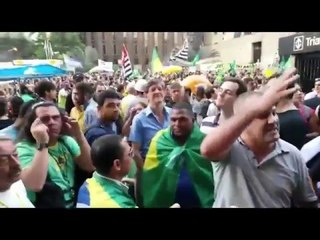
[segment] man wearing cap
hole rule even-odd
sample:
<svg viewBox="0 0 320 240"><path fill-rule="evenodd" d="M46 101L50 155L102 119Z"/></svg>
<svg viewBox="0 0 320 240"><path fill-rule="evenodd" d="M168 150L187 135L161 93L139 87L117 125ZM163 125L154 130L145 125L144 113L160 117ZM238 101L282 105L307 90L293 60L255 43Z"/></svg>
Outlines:
<svg viewBox="0 0 320 240"><path fill-rule="evenodd" d="M314 110L316 109L319 104L320 106L320 78L316 78L315 80L314 91L317 94L314 97L309 99L304 102L305 105L313 109Z"/></svg>
<svg viewBox="0 0 320 240"><path fill-rule="evenodd" d="M146 93L146 89L147 81L143 79L138 79L134 86L134 87L136 94L135 99L129 103L128 107L127 112L124 113L126 117L126 115L130 109L140 102L142 102L146 104L148 104L148 100L145 94Z"/></svg>

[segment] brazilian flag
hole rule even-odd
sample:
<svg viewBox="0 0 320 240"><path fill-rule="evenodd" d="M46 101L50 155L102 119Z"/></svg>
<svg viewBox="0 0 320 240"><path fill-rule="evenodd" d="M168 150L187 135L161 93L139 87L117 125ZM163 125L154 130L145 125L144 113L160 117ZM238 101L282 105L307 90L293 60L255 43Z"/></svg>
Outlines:
<svg viewBox="0 0 320 240"><path fill-rule="evenodd" d="M200 130L198 126L195 124L191 133L184 145L179 145L172 137L171 128L169 128L159 131L152 140L148 151L143 169L142 180L142 194L144 207L159 207L166 208L177 202L181 204L177 199L177 195L179 191L178 186L182 175L189 177L190 186L199 202L199 206L205 208L211 208L214 201L214 186L212 165L210 161L202 156L200 152L200 146L205 136Z"/></svg>

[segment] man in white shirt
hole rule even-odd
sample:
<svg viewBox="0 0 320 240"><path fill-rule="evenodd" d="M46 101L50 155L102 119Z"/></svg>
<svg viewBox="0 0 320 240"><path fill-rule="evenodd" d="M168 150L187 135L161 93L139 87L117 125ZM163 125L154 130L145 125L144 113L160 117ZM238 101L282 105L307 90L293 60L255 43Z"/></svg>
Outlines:
<svg viewBox="0 0 320 240"><path fill-rule="evenodd" d="M21 174L21 170L19 160L17 156L16 148L14 142L8 137L4 136L0 136L0 208L34 208L33 204L30 201L27 196L26 189L20 178Z"/></svg>

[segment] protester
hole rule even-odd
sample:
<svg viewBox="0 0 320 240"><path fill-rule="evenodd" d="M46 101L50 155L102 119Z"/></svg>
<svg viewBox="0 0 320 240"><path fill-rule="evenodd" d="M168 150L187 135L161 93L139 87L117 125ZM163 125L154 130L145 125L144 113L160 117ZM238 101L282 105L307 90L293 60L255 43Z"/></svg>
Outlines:
<svg viewBox="0 0 320 240"><path fill-rule="evenodd" d="M136 192L138 207L142 204L139 192L140 185L139 180L139 176L142 170L146 154L148 150L150 142L157 132L168 127L170 123L170 108L164 107L164 85L162 81L155 79L149 80L145 88L149 102L148 107L140 112L139 114L134 117L129 138L129 140L132 144L133 149L134 153L134 160L136 161L137 171L137 194Z"/></svg>
<svg viewBox="0 0 320 240"><path fill-rule="evenodd" d="M21 169L14 142L9 138L1 134L0 139L0 208L33 208L34 206L30 201L27 196L26 189L24 185L21 180Z"/></svg>
<svg viewBox="0 0 320 240"><path fill-rule="evenodd" d="M66 101L67 97L70 93L71 91L71 87L69 81L64 81L66 82L62 82L60 92L59 90L58 97L58 106L63 109L65 109L66 105Z"/></svg>
<svg viewBox="0 0 320 240"><path fill-rule="evenodd" d="M6 98L4 97L0 97L0 130L1 130L13 124L14 121L8 117L8 102Z"/></svg>
<svg viewBox="0 0 320 240"><path fill-rule="evenodd" d="M56 100L57 94L56 85L52 82L48 80L44 80L39 82L35 89L35 91L39 98L43 101L48 101L55 102Z"/></svg>
<svg viewBox="0 0 320 240"><path fill-rule="evenodd" d="M317 197L314 192L307 168L299 151L292 145L280 139L277 124L278 119L275 113L275 104L282 98L294 93L296 88L286 88L299 78L294 68L285 72L280 78L271 80L270 87L263 92L249 92L239 96L234 107L235 115L211 131L202 142L201 149L202 154L215 162L214 167L215 197L214 207L229 207L233 206L240 207L271 208L310 207L317 207Z"/></svg>
<svg viewBox="0 0 320 240"><path fill-rule="evenodd" d="M22 173L21 178L28 191L28 195L30 199L36 207L73 207L75 203L75 178L74 173L75 163L85 170L91 173L94 169L90 159L90 148L76 121L69 119L62 114L54 103L50 102L40 102L32 106L21 140L17 145L18 154L22 167ZM71 134L74 138L67 135Z"/></svg>
<svg viewBox="0 0 320 240"><path fill-rule="evenodd" d="M116 92L111 90L107 90L99 95L97 100L98 108L98 114L99 116L86 131L85 136L90 146L91 146L94 141L98 138L105 135L113 134L120 135L122 130L122 124L119 120L120 110L120 96Z"/></svg>
<svg viewBox="0 0 320 240"><path fill-rule="evenodd" d="M26 117L28 113L31 109L31 106L36 102L34 99L23 104L20 108L18 117L13 124L1 130L0 129L0 134L3 135L10 137L12 141L16 142L17 139L19 134L24 126L25 126L26 120L27 120Z"/></svg>
<svg viewBox="0 0 320 240"><path fill-rule="evenodd" d="M144 165L142 177L142 193L144 207L168 207L177 202L182 208L211 208L214 200L214 194L213 171L210 161L201 156L200 151L200 145L205 136L194 122L192 107L189 103L178 103L173 106L171 114L171 126L164 130L159 131L152 140L149 149Z"/></svg>
<svg viewBox="0 0 320 240"><path fill-rule="evenodd" d="M300 150L306 141L306 136L309 132L309 128L305 120L304 120L296 106L294 104L293 100L294 92L293 94L288 95L283 98L277 103L276 110L279 120L279 125L280 129L279 131L281 139L286 141L290 143L296 147ZM289 88L295 88L294 82L292 85L289 85Z"/></svg>
<svg viewBox="0 0 320 240"><path fill-rule="evenodd" d="M24 102L23 101L19 96L11 96L13 97L9 97L8 104L7 109L8 107L8 118L14 121L18 118L20 108Z"/></svg>
<svg viewBox="0 0 320 240"><path fill-rule="evenodd" d="M233 107L234 103L239 95L247 91L246 85L243 82L243 81L237 78L226 78L218 90L217 93L216 105L220 110L216 116L211 116L206 118L202 120L201 127L201 131L207 134L211 131L211 129L221 124L232 116L233 116Z"/></svg>
<svg viewBox="0 0 320 240"><path fill-rule="evenodd" d="M84 115L84 107L85 106L81 105L81 100L79 103L80 98L78 98L78 93L77 88L74 88L72 91L72 99L74 106L71 110L70 115L71 118L75 119L78 123L81 131L84 132L85 132Z"/></svg>
<svg viewBox="0 0 320 240"><path fill-rule="evenodd" d="M304 104L309 107L313 109L314 111L319 104L320 106L320 78L316 78L315 80L314 87L314 93L315 93L314 97L311 98L307 100L305 100Z"/></svg>
<svg viewBox="0 0 320 240"><path fill-rule="evenodd" d="M184 101L184 88L181 84L177 82L174 82L170 84L169 89L170 97L169 102L165 105L168 107L172 108L175 104L176 103Z"/></svg>

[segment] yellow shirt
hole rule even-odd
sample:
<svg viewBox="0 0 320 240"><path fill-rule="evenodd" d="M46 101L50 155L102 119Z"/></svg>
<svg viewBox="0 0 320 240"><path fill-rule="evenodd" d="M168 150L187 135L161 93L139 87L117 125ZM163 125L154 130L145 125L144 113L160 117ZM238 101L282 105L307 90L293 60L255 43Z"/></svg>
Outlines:
<svg viewBox="0 0 320 240"><path fill-rule="evenodd" d="M82 105L80 109L76 107L73 107L70 113L70 117L76 120L78 123L80 127L80 129L83 133L85 131L84 116L84 111Z"/></svg>

